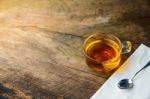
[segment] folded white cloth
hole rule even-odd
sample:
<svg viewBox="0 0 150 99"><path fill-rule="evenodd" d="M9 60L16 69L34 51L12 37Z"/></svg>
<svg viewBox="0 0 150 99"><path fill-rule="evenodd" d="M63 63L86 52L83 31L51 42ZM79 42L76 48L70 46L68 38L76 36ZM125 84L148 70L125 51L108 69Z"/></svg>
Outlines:
<svg viewBox="0 0 150 99"><path fill-rule="evenodd" d="M150 66L141 71L135 78L134 80L134 84L133 88L129 89L121 89L118 87L118 83L121 79L125 79L126 78L128 79L132 78L135 73L139 70L146 64L150 61L150 48L149 48L143 44L141 44L138 48L127 60L107 81L104 84L91 98L92 99L150 99Z"/></svg>

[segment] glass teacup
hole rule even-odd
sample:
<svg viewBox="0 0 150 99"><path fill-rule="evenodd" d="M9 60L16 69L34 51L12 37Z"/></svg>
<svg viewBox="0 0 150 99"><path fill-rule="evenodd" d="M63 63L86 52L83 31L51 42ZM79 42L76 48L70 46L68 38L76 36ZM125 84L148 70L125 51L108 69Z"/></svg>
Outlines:
<svg viewBox="0 0 150 99"><path fill-rule="evenodd" d="M93 69L95 71L102 73L109 73L115 69L118 68L121 61L121 58L122 54L129 53L131 50L132 46L130 41L125 41L121 42L120 39L115 36L111 34L103 33L94 33L85 39L83 46L84 53L86 60L87 65Z"/></svg>

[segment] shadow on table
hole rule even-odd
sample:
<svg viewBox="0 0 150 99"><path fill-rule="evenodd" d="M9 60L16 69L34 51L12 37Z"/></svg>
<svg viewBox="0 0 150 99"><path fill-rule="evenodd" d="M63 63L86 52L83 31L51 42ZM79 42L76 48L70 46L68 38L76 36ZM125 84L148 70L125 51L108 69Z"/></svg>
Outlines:
<svg viewBox="0 0 150 99"><path fill-rule="evenodd" d="M0 99L10 99L4 96L0 96Z"/></svg>
<svg viewBox="0 0 150 99"><path fill-rule="evenodd" d="M6 87L1 84L0 85L0 99L10 99L5 96L2 95L5 94L13 93L13 90Z"/></svg>

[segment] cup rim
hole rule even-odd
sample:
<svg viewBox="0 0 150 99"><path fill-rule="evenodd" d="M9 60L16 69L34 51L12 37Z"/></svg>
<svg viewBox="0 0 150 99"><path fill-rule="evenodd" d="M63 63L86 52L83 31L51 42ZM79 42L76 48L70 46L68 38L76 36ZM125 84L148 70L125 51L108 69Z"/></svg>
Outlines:
<svg viewBox="0 0 150 99"><path fill-rule="evenodd" d="M105 33L101 33L97 32L99 33L94 33L90 35L86 38L85 39L83 45L83 52L86 57L96 63L97 63L101 64L106 63L110 61L112 61L118 58L119 55L121 55L122 49L121 45L122 46L120 39L112 34ZM120 50L118 55L110 59L103 61L97 61L92 58L86 54L85 49L85 45L88 40L92 37L96 35L99 35L97 34L105 35L109 35L113 37L119 42L119 46Z"/></svg>

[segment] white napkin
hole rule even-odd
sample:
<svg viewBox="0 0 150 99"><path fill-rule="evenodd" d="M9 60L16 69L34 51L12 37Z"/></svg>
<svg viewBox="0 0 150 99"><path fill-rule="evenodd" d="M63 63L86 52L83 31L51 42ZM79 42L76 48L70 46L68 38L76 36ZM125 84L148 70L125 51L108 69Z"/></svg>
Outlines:
<svg viewBox="0 0 150 99"><path fill-rule="evenodd" d="M138 47L138 48L117 71L107 80L104 84L91 98L92 99L150 99L150 66L140 72L135 78L134 83L134 87L131 89L122 89L118 88L118 82L122 79L126 78L128 79L132 78L135 73L139 70L146 64L150 61L150 48L142 44Z"/></svg>

